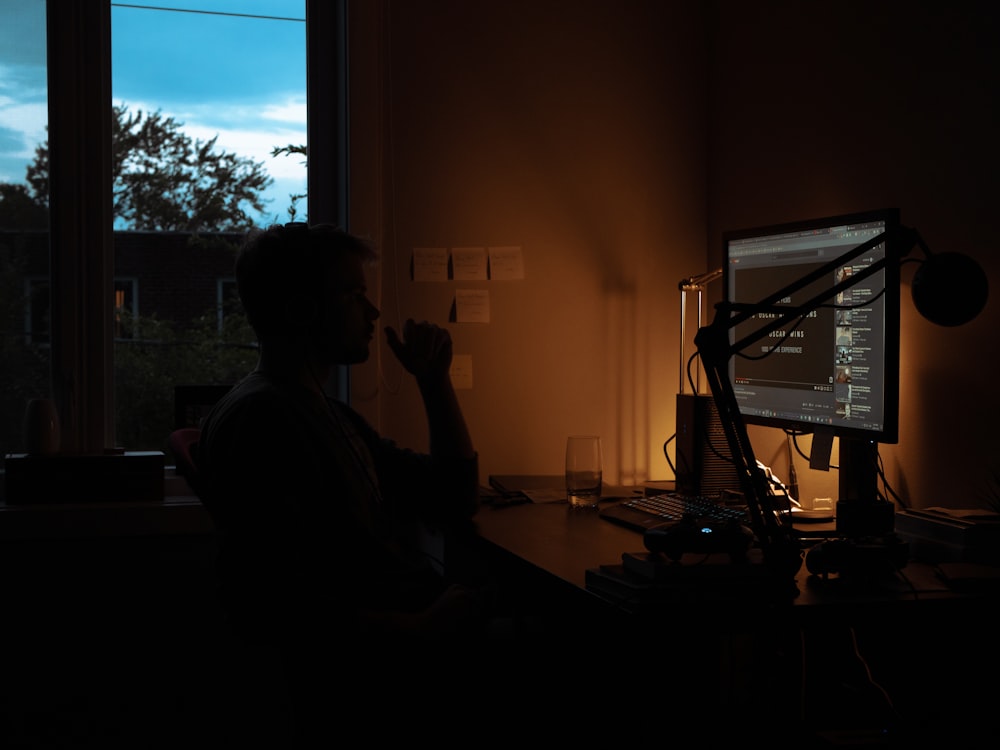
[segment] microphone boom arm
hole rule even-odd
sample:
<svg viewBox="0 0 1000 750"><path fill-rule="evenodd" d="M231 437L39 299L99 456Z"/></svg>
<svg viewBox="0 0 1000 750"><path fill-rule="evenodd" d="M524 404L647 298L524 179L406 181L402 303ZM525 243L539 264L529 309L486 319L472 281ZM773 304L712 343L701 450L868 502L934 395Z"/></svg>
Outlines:
<svg viewBox="0 0 1000 750"><path fill-rule="evenodd" d="M695 343L705 371L750 515L751 527L763 552L765 563L774 567L779 574L795 575L801 565L802 555L789 525L780 523L766 475L758 465L728 372L728 361L735 355L774 331L815 310L828 300L893 263L897 264L917 243L926 253L926 247L916 230L899 226L897 235L883 232L807 274L755 304L719 302L712 322L697 331ZM881 258L799 305L779 307L778 303L884 242L887 250ZM775 314L774 318L751 333L730 344L728 331L761 313ZM905 244L907 250L901 253L896 250Z"/></svg>

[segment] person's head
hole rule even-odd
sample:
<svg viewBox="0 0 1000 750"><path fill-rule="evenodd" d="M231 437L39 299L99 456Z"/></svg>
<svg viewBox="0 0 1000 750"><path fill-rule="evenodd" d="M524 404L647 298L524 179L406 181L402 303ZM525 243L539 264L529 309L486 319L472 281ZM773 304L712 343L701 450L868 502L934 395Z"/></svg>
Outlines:
<svg viewBox="0 0 1000 750"><path fill-rule="evenodd" d="M279 348L291 355L297 355L322 365L351 364L366 360L379 311L366 297L365 265L375 261L376 253L369 243L332 225L292 223L251 230L246 237L236 262L237 287L243 307L262 347Z"/></svg>

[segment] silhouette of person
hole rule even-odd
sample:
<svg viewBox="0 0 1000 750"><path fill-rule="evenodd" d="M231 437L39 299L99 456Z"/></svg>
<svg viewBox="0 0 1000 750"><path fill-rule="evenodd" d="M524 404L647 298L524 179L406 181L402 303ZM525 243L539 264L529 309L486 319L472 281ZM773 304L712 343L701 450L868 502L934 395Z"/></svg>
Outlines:
<svg viewBox="0 0 1000 750"><path fill-rule="evenodd" d="M446 328L408 319L400 330L384 328L388 347L415 380L428 418L429 452L406 449L379 435L352 407L327 395L324 388L335 367L366 361L379 313L366 294L365 268L376 260L375 250L363 240L333 226L294 223L250 231L236 261L237 289L259 345L259 363L206 416L196 454L204 500L220 536L219 571L221 599L232 627L249 642L272 646L300 729L314 731L336 688L357 691L366 680L405 680L410 657L482 635L485 622L484 598L478 589L448 580L419 544L421 530L461 527L478 509L478 458L449 375L453 344ZM342 715L350 710L341 697Z"/></svg>

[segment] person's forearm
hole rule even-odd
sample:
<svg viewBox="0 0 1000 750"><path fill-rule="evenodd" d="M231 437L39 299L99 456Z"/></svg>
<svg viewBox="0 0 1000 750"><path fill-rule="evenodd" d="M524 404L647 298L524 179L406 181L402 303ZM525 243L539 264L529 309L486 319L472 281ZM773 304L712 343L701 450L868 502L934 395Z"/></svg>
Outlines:
<svg viewBox="0 0 1000 750"><path fill-rule="evenodd" d="M418 380L418 385L427 415L431 454L440 457L450 457L473 458L475 454L472 439L454 388L449 375L445 373L442 377L431 380Z"/></svg>

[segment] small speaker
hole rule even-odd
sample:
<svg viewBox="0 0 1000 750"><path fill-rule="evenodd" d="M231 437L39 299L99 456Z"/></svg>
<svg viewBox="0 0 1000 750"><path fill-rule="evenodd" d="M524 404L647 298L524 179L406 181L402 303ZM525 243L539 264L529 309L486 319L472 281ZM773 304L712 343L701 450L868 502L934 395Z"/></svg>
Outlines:
<svg viewBox="0 0 1000 750"><path fill-rule="evenodd" d="M677 394L676 405L675 465L677 491L686 494L714 497L721 495L724 490L740 492L738 474L733 465L724 430L712 397L704 394Z"/></svg>

